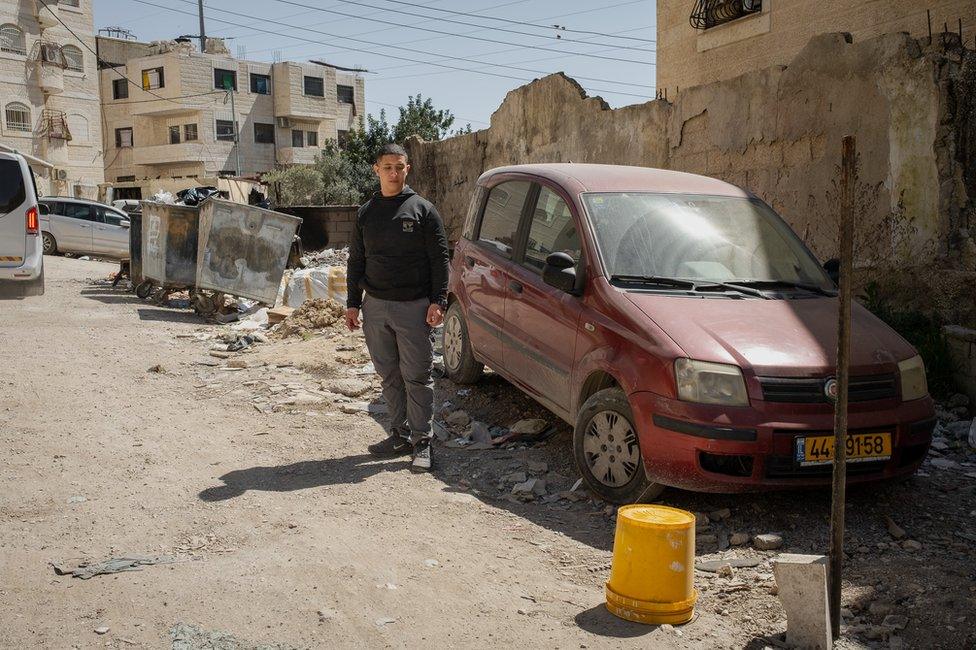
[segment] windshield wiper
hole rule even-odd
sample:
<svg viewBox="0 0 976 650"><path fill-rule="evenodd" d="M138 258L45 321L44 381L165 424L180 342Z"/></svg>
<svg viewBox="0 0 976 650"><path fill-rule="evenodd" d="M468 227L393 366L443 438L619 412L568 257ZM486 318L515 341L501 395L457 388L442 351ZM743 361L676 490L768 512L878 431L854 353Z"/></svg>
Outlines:
<svg viewBox="0 0 976 650"><path fill-rule="evenodd" d="M708 291L718 289L730 290L764 299L772 299L760 290L736 283L717 282L709 281L696 285L696 291Z"/></svg>
<svg viewBox="0 0 976 650"><path fill-rule="evenodd" d="M675 278L659 276L627 275L612 275L610 278L611 282L618 282L634 284L655 285L684 289L696 290L696 283L692 281Z"/></svg>
<svg viewBox="0 0 976 650"><path fill-rule="evenodd" d="M768 285L774 287L794 288L804 290L824 296L833 297L837 296L836 290L831 290L815 285L806 283L783 280L760 280L739 280L735 283L746 287L751 287L759 285Z"/></svg>

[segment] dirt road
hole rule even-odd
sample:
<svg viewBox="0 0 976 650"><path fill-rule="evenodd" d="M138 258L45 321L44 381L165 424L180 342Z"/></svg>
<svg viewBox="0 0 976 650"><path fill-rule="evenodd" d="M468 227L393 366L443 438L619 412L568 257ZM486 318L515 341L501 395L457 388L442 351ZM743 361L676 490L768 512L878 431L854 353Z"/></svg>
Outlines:
<svg viewBox="0 0 976 650"><path fill-rule="evenodd" d="M430 476L410 474L405 460L373 462L364 447L384 434L374 418L308 400L275 398L299 384L312 387L346 368L323 337L267 345L247 359L296 358L296 364L252 363L242 370L224 368L193 335L214 332L187 310L156 307L100 282L114 266L65 258L46 258L47 294L41 298L0 305L0 439L6 461L0 479L0 647L234 648L417 647L735 647L778 645L786 619L772 591L771 552L737 549L763 563L723 577L700 571L695 583L702 593L695 621L679 629L644 627L615 620L602 606L612 539L612 509L592 500L539 499L525 503L513 498L503 473L542 472L561 491L576 481L569 462L567 428L539 447L481 452L438 447L440 468ZM879 491L855 493L851 503L851 583L845 586L845 605L853 609L842 645L855 648L870 638L961 647L971 643L976 569L970 544L953 533L973 534L975 514L973 468L958 466ZM822 552L826 547L827 494L720 496L666 492L664 502L700 512L720 511L699 534L725 547L730 532L782 532L788 552ZM552 418L495 377L463 396L441 381L437 398L465 406L474 415L503 403L507 413ZM74 558L132 557L163 557L168 562L86 580L56 574L51 564ZM908 551L884 529L886 514L905 527L922 548ZM877 630L887 614L906 615L908 624Z"/></svg>

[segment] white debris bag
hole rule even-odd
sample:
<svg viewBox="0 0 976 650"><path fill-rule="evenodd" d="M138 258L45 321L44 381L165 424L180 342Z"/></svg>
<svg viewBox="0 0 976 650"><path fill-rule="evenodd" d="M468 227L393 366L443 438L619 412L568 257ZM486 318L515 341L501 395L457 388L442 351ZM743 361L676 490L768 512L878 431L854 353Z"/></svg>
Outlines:
<svg viewBox="0 0 976 650"><path fill-rule="evenodd" d="M346 287L346 267L334 266L322 266L311 268L296 270L292 275L285 290L283 301L286 306L298 308L307 300L317 298L336 300L339 304L345 305L347 296Z"/></svg>
<svg viewBox="0 0 976 650"><path fill-rule="evenodd" d="M164 190L160 190L150 198L154 202L166 204L175 204L176 202L173 194Z"/></svg>

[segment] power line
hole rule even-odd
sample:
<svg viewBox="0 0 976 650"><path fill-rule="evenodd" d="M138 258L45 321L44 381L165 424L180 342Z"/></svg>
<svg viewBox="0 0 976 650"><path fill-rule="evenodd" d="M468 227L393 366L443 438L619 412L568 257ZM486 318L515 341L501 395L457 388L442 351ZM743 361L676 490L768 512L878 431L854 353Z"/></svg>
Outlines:
<svg viewBox="0 0 976 650"><path fill-rule="evenodd" d="M467 12L425 6L399 0L380 0L399 6L406 6L427 9L444 13L479 18L512 24L533 27L541 29L554 29L556 25L544 25L492 16L483 16ZM620 36L610 33L571 29L567 27L557 26L560 31L592 35L651 43L656 43L656 40L633 37ZM338 0L343 3L375 8L376 6L350 0ZM446 19L442 19L446 22L455 22ZM468 24L459 22L458 24Z"/></svg>
<svg viewBox="0 0 976 650"><path fill-rule="evenodd" d="M405 27L442 35L498 44L518 46L524 45L519 43L469 35L465 35L428 28L416 27L373 18L372 21L384 24L388 24L400 27ZM578 56L625 63L631 63L641 65L648 65L647 61L643 61L575 52L571 52L540 46L533 46L533 48L545 51L550 51L570 56ZM293 6L302 7L349 17L360 18L360 16L333 11L326 10L291 0L272 0L278 3ZM638 50L646 53L651 51L642 48L626 47L621 47L618 49L627 49ZM537 38L555 38L529 34L518 32L522 34ZM461 23L470 26L476 26L469 23ZM457 22L443 19L446 22Z"/></svg>
<svg viewBox="0 0 976 650"><path fill-rule="evenodd" d="M464 72L513 80L523 83L529 81L523 78L494 72L469 69L436 62L421 62L432 66ZM313 29L292 25L268 19L263 22L301 31L306 31L343 40L361 41L359 40ZM417 63L416 58L397 55L386 52L382 53L367 49L349 46L345 49L389 59L395 59ZM271 30L258 28L258 31L271 35L290 39L301 40L318 45L319 42L293 34L287 34ZM419 51L415 51L416 53L486 65L486 62ZM649 99L649 95L641 95L593 88L588 90L599 93L611 93L619 95ZM133 2L158 8L167 8L163 5L157 4L148 0L130 0ZM227 10L214 10L220 13L237 16L254 17ZM196 17L196 12L183 11L175 8L168 9L173 12ZM241 24L218 18L212 18L218 22L235 26L242 26ZM193 0L182 0L185 4L197 5ZM496 67L513 67L487 63ZM548 72L537 72L534 74L551 74Z"/></svg>

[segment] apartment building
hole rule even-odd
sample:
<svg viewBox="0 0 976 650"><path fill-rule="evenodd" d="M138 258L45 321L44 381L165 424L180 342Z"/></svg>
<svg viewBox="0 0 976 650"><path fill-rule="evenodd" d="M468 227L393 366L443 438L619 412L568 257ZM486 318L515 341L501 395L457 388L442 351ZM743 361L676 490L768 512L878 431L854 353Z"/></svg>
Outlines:
<svg viewBox="0 0 976 650"><path fill-rule="evenodd" d="M104 174L97 63L94 55L95 41L91 0L0 0L0 144L48 161L54 168L33 164L41 194L84 197L95 197Z"/></svg>
<svg viewBox="0 0 976 650"><path fill-rule="evenodd" d="M929 25L936 36L945 30L956 32L961 29L965 40L971 45L976 37L976 3L971 0L780 0L657 0L657 88L672 98L680 89L732 78L752 70L759 70L775 65L787 65L814 35L832 32L848 32L858 41L886 33L907 32L917 37L928 37Z"/></svg>
<svg viewBox="0 0 976 650"><path fill-rule="evenodd" d="M360 120L365 111L364 82L360 76L315 63L284 62L272 63L241 60L232 57L219 39L208 39L206 52L199 52L189 40L143 43L98 37L99 57L105 66L100 72L100 89L106 128L103 136L106 180L115 184L162 178L204 178L259 175L281 165L309 163L328 139L342 143L345 136ZM239 143L235 143L235 129L239 131Z"/></svg>

